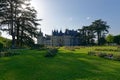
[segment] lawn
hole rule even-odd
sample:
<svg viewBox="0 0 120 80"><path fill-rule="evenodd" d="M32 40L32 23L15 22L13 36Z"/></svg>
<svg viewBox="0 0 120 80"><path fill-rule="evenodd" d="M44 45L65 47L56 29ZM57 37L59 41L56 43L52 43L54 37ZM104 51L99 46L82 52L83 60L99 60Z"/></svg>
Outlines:
<svg viewBox="0 0 120 80"><path fill-rule="evenodd" d="M8 57L4 57L0 58L0 80L120 80L120 62L118 61L110 60L102 58L95 56L90 56L86 54L88 53L86 52L95 50L95 48L117 48L115 47L81 47L74 50L70 50L65 48L66 47L60 47L58 53L55 57L49 58L44 57L44 55L48 52L45 50L17 50L23 54L21 54L16 56ZM115 52L115 54L119 54L119 52ZM114 53L113 51L112 53Z"/></svg>

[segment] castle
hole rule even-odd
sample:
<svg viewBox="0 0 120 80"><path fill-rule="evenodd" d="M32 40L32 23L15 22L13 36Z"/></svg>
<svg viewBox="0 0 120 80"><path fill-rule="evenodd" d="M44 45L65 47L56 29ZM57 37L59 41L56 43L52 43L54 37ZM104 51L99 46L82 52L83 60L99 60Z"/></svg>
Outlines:
<svg viewBox="0 0 120 80"><path fill-rule="evenodd" d="M37 44L48 46L78 46L80 44L79 37L77 37L78 33L78 32L74 30L69 30L67 28L63 34L62 30L59 31L57 30L52 31L52 35L47 35L43 36L43 33L41 31L40 29L39 35L37 39Z"/></svg>

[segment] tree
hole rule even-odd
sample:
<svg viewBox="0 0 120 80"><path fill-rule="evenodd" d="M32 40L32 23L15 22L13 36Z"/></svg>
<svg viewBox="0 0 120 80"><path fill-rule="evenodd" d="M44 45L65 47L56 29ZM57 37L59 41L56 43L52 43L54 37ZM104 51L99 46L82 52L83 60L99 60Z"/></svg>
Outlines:
<svg viewBox="0 0 120 80"><path fill-rule="evenodd" d="M2 35L1 31L0 33L0 37Z"/></svg>
<svg viewBox="0 0 120 80"><path fill-rule="evenodd" d="M100 39L101 39L103 35L107 34L109 32L108 29L110 28L104 20L103 22L100 18L99 20L95 20L94 23L93 21L91 26L93 27L94 31L97 35L98 45L101 45Z"/></svg>
<svg viewBox="0 0 120 80"><path fill-rule="evenodd" d="M105 37L101 37L100 40L100 44L103 45L107 42L106 41Z"/></svg>
<svg viewBox="0 0 120 80"><path fill-rule="evenodd" d="M120 35L116 35L115 37L114 35L114 43L118 44L119 46L120 44Z"/></svg>
<svg viewBox="0 0 120 80"><path fill-rule="evenodd" d="M16 45L18 44L19 46L19 42L22 43L22 41L26 41L24 40L22 40L26 37L30 36L29 38L33 39L31 38L36 37L37 33L37 26L40 25L36 22L39 21L36 17L37 12L34 8L30 7L30 3L29 0L4 0L0 3L3 5L0 5L1 6L0 11L0 25L2 26L1 29L1 30L6 31L12 36L12 48L16 47L15 46L15 42L16 40ZM23 5L27 7L23 8Z"/></svg>
<svg viewBox="0 0 120 80"><path fill-rule="evenodd" d="M0 30L7 31L12 37L12 48L16 47L15 46L15 34L16 36L15 32L16 24L16 19L18 15L19 17L19 13L20 13L22 9L22 4L23 6L26 0L2 0L0 3L1 4L2 4L0 12L1 14L0 24L2 25L2 29Z"/></svg>
<svg viewBox="0 0 120 80"><path fill-rule="evenodd" d="M107 43L113 43L114 41L114 36L111 34L109 34L106 38Z"/></svg>
<svg viewBox="0 0 120 80"><path fill-rule="evenodd" d="M0 42L0 52L1 52L4 46L3 43Z"/></svg>
<svg viewBox="0 0 120 80"><path fill-rule="evenodd" d="M80 41L82 45L93 45L94 43L94 39L92 38L95 38L94 31L93 33L93 28L90 26L83 26L82 29L78 29L79 33L79 35Z"/></svg>
<svg viewBox="0 0 120 80"><path fill-rule="evenodd" d="M19 44L20 43L22 47L22 45L23 41L27 41L23 39L26 39L26 37L32 38L27 40L31 40L33 37L37 37L38 33L37 30L38 30L37 26L40 25L36 22L42 20L40 19L35 18L37 17L36 14L37 16L37 11L35 9L28 6L23 10L23 11L21 15L18 19L18 24L16 25L18 25L16 30L17 36L17 44ZM19 23L20 22L22 23Z"/></svg>
<svg viewBox="0 0 120 80"><path fill-rule="evenodd" d="M87 43L86 41L87 45L93 45L94 43L94 39L95 37L92 26L86 26L86 33L87 37L86 35Z"/></svg>

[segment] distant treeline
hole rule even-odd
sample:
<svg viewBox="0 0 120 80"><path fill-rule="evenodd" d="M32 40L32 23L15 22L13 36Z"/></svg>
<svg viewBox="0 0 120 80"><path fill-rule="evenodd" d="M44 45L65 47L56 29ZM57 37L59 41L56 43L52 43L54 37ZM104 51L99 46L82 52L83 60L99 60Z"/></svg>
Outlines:
<svg viewBox="0 0 120 80"><path fill-rule="evenodd" d="M106 38L106 42L109 44L114 44L114 43L118 45L120 45L120 35L115 35L109 34Z"/></svg>

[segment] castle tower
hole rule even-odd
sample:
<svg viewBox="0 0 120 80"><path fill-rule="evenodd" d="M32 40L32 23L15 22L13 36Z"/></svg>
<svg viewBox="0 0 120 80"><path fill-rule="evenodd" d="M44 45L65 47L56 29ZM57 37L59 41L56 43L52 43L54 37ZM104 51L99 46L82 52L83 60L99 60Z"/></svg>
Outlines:
<svg viewBox="0 0 120 80"><path fill-rule="evenodd" d="M37 44L44 45L44 41L43 32L42 34L41 30L40 28L39 36L37 38Z"/></svg>

